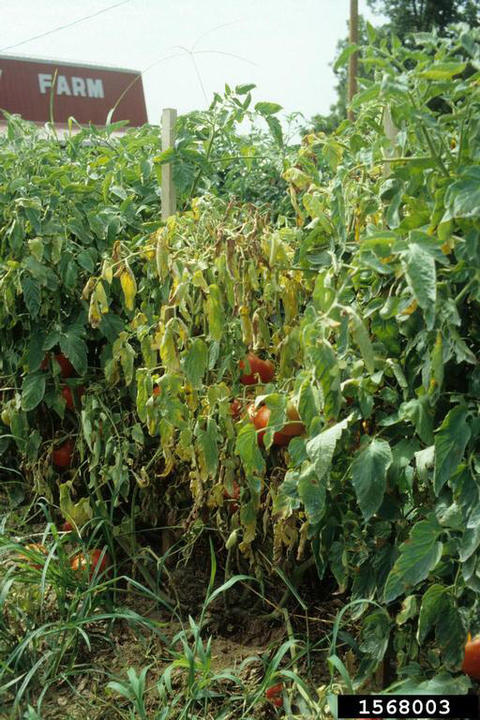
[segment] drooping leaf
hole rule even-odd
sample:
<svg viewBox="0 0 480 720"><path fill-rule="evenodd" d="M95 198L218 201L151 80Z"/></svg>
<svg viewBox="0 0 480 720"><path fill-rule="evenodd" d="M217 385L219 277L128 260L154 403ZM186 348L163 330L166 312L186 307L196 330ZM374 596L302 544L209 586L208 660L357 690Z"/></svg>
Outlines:
<svg viewBox="0 0 480 720"><path fill-rule="evenodd" d="M37 317L41 304L41 287L29 274L23 274L21 280L21 285L26 307L33 318Z"/></svg>
<svg viewBox="0 0 480 720"><path fill-rule="evenodd" d="M214 476L217 470L218 464L218 432L216 424L212 418L208 418L207 422L206 429L202 429L198 432L197 441L198 447L201 453L206 471L209 476Z"/></svg>
<svg viewBox="0 0 480 720"><path fill-rule="evenodd" d="M313 463L318 480L321 480L330 469L336 445L342 434L348 425L349 418L347 418L318 434L306 443L306 450L309 457Z"/></svg>
<svg viewBox="0 0 480 720"><path fill-rule="evenodd" d="M417 243L410 243L407 250L403 255L402 261L406 277L410 288L419 306L423 309L428 329L432 327L435 315L435 307L437 294L435 262L431 254Z"/></svg>
<svg viewBox="0 0 480 720"><path fill-rule="evenodd" d="M466 408L462 406L457 406L448 413L439 429L436 433L434 442L435 446L434 490L437 495L456 470L463 457L465 449L471 435L471 431L467 422L468 412Z"/></svg>
<svg viewBox="0 0 480 720"><path fill-rule="evenodd" d="M408 540L401 544L399 556L388 576L385 586L384 596L387 603L391 602L404 593L409 591L428 577L430 573L437 565L442 555L443 545L438 539L443 529L433 515L426 519L418 522L413 526Z"/></svg>
<svg viewBox="0 0 480 720"><path fill-rule="evenodd" d="M247 473L252 473L263 474L265 467L265 461L258 445L257 435L255 427L252 423L247 423L240 431L237 437L235 451L240 457Z"/></svg>
<svg viewBox="0 0 480 720"><path fill-rule="evenodd" d="M374 374L374 350L366 327L364 323L357 313L352 308L348 308L348 311L351 317L352 323L352 334L356 343L359 348L367 370L370 374Z"/></svg>
<svg viewBox="0 0 480 720"><path fill-rule="evenodd" d="M335 419L338 415L340 408L342 399L340 387L340 371L335 352L330 344L327 340L323 340L307 350L314 365L316 377L321 385L323 396L324 413L327 419Z"/></svg>
<svg viewBox="0 0 480 720"><path fill-rule="evenodd" d="M78 332L74 329L70 329L61 334L59 342L61 351L70 361L79 375L84 375L87 370L87 346L85 342Z"/></svg>
<svg viewBox="0 0 480 720"><path fill-rule="evenodd" d="M386 486L387 471L393 460L390 446L386 441L375 438L367 446L356 455L352 464L352 481L360 508L365 520L369 520L378 510L382 504Z"/></svg>
<svg viewBox="0 0 480 720"><path fill-rule="evenodd" d="M22 396L21 401L22 409L27 412L32 410L37 407L42 400L45 394L46 378L45 373L37 372L26 376L22 384Z"/></svg>
<svg viewBox="0 0 480 720"><path fill-rule="evenodd" d="M220 341L223 335L225 319L221 295L218 285L212 284L209 288L208 296L206 302L206 310L208 322L209 332L211 339L216 341Z"/></svg>
<svg viewBox="0 0 480 720"><path fill-rule="evenodd" d="M125 303L125 307L130 311L134 310L135 298L137 291L137 286L134 274L128 264L126 263L120 274L120 281L124 296Z"/></svg>
<svg viewBox="0 0 480 720"><path fill-rule="evenodd" d="M456 668L463 658L464 650L465 631L460 613L455 604L455 599L452 593L446 588L437 583L428 588L423 597L420 612L418 628L418 641L422 645L430 631L435 627L436 646L441 650L442 660L447 667Z"/></svg>
<svg viewBox="0 0 480 720"><path fill-rule="evenodd" d="M324 479L320 479L313 464L308 462L301 472L298 481L298 494L304 506L307 519L311 524L318 523L323 517L325 510L326 484Z"/></svg>
<svg viewBox="0 0 480 720"><path fill-rule="evenodd" d="M442 220L443 223L456 218L474 218L480 216L480 168L476 165L465 170L461 179L451 184L448 188L445 197L446 212Z"/></svg>
<svg viewBox="0 0 480 720"><path fill-rule="evenodd" d="M208 357L208 348L205 342L200 338L195 338L192 343L184 358L183 367L185 374L188 380L194 388L200 387L207 367Z"/></svg>

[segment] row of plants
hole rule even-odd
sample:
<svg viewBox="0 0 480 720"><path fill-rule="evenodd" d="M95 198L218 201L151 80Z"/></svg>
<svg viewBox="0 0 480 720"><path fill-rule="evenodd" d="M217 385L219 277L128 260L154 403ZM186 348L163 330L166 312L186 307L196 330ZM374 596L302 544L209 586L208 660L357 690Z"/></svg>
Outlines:
<svg viewBox="0 0 480 720"><path fill-rule="evenodd" d="M420 34L413 48L373 36L362 60L376 71L353 101L356 123L342 125L334 135L308 135L283 176L294 215L207 193L193 199L188 208L162 225L158 219L158 197L143 180L142 162L126 159L139 136L84 148L77 135L62 146L21 131L17 120L11 118L0 185L2 208L2 376L3 466L17 468L19 480L6 478L12 504L25 484L59 510L56 517L82 532L98 522L114 563L135 549L134 530L138 524L179 528L189 554L206 528L226 547L226 568L248 569L264 585L287 572L290 590L298 599L304 570L315 567L318 589L338 591L359 631L341 635L354 658L348 670L332 643L329 668L348 688L363 688L382 664L394 689L411 689L426 680L465 693L470 682L461 672L467 633L480 631L478 608L479 487L478 482L479 392L478 343L480 195L478 190L480 43L479 32L461 25L448 40ZM277 107L260 107L275 137ZM216 140L214 131L202 141L208 155ZM159 161L175 160L181 172L181 156L170 153ZM471 676L480 676L480 669L465 665ZM384 130L387 111L394 129ZM248 99L248 87L236 91Z"/></svg>

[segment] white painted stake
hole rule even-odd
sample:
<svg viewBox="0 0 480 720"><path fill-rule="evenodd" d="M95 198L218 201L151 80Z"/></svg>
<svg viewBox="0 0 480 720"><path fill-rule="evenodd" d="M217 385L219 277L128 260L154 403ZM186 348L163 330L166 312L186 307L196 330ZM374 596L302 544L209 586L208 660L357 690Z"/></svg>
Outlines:
<svg viewBox="0 0 480 720"><path fill-rule="evenodd" d="M173 167L171 162L162 166L161 204L162 220L166 221L169 216L176 214L176 191L173 179ZM167 108L162 110L162 152L174 146L175 140L175 126L178 112L174 109Z"/></svg>

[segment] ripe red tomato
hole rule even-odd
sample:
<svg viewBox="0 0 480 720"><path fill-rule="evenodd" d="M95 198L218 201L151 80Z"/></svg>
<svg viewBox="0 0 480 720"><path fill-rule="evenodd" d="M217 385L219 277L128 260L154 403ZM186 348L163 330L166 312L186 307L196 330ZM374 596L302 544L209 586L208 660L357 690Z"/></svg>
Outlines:
<svg viewBox="0 0 480 720"><path fill-rule="evenodd" d="M161 388L159 386L155 386L153 389L153 396L157 397L156 396L160 395L161 391Z"/></svg>
<svg viewBox="0 0 480 720"><path fill-rule="evenodd" d="M263 383L268 383L274 378L274 364L270 361L262 361L256 354L249 352L246 359L239 362L239 366L240 370L244 370L247 366L247 360L250 367L250 374L243 374L240 378L240 382L245 385L257 384L259 380Z"/></svg>
<svg viewBox="0 0 480 720"><path fill-rule="evenodd" d="M257 436L259 444L263 444L263 438L265 434L264 430L267 426L270 418L271 412L269 408L265 405L263 405L255 411L254 405L249 405L248 413L254 424L257 430L259 430ZM282 446L286 446L290 441L291 437L286 435L283 431L278 431L274 433L273 441L275 445Z"/></svg>
<svg viewBox="0 0 480 720"><path fill-rule="evenodd" d="M65 385L62 389L61 393L66 403L66 407L70 410L75 410L75 405L78 404L85 391L85 386L78 386L73 389L69 386Z"/></svg>
<svg viewBox="0 0 480 720"><path fill-rule="evenodd" d="M480 635L475 636L473 640L469 632L465 648L465 653L462 668L463 672L476 680L480 680Z"/></svg>
<svg viewBox="0 0 480 720"><path fill-rule="evenodd" d="M49 353L46 353L40 367L41 370L46 370L48 369L49 359Z"/></svg>
<svg viewBox="0 0 480 720"><path fill-rule="evenodd" d="M230 404L230 413L232 417L234 420L238 420L241 414L243 406L241 401L237 398L235 398Z"/></svg>
<svg viewBox="0 0 480 720"><path fill-rule="evenodd" d="M301 435L305 432L305 428L304 424L301 420L296 408L292 402L288 402L286 411L289 422L283 427L281 433L289 437L292 437Z"/></svg>
<svg viewBox="0 0 480 720"><path fill-rule="evenodd" d="M74 374L74 370L73 366L68 358L62 353L55 354L55 359L59 365L61 370L60 369L60 374L62 378L70 378Z"/></svg>
<svg viewBox="0 0 480 720"><path fill-rule="evenodd" d="M282 682L277 684L267 689L265 694L267 699L271 702L277 707L279 708L283 706L283 699L282 695L284 687Z"/></svg>
<svg viewBox="0 0 480 720"><path fill-rule="evenodd" d="M70 467L71 459L73 451L74 445L73 441L69 437L61 446L57 448L52 451L52 457L53 463L57 468L64 469Z"/></svg>
<svg viewBox="0 0 480 720"><path fill-rule="evenodd" d="M232 492L229 492L227 488L224 486L223 494L224 498L228 500L234 500L228 503L228 509L231 514L235 513L238 509L239 506L237 501L239 500L240 494L240 487L237 481L235 479L232 485Z"/></svg>
<svg viewBox="0 0 480 720"><path fill-rule="evenodd" d="M71 532L73 531L73 527L71 523L69 521L65 521L62 526L62 528L61 528L63 532Z"/></svg>
<svg viewBox="0 0 480 720"><path fill-rule="evenodd" d="M95 573L98 576L102 575L107 572L111 565L109 556L106 552L101 559L103 550L96 548L91 550L86 554L81 552L74 556L71 561L70 564L73 571L83 573L88 570L88 575L90 581L93 577Z"/></svg>
<svg viewBox="0 0 480 720"><path fill-rule="evenodd" d="M61 393L66 403L66 407L70 410L74 411L74 402L71 388L70 387L66 385L62 387Z"/></svg>

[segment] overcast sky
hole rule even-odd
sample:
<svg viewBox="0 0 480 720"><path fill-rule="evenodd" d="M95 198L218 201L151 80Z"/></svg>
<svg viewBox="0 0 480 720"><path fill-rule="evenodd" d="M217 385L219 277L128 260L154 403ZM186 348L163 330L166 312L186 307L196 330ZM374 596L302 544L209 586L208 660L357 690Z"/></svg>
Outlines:
<svg viewBox="0 0 480 720"><path fill-rule="evenodd" d="M40 57L130 68L142 71L149 121L157 124L163 107L176 107L180 113L206 107L215 91L222 91L224 84L254 83L258 86L253 98L280 103L288 112L300 111L308 117L318 112L327 112L335 97L335 80L330 64L335 54L336 41L346 34L350 0L129 0L98 15L70 27L14 47L18 43L116 4L116 0L0 0L0 52L7 55ZM359 0L360 12L375 24L379 22L366 7L366 0Z"/></svg>

